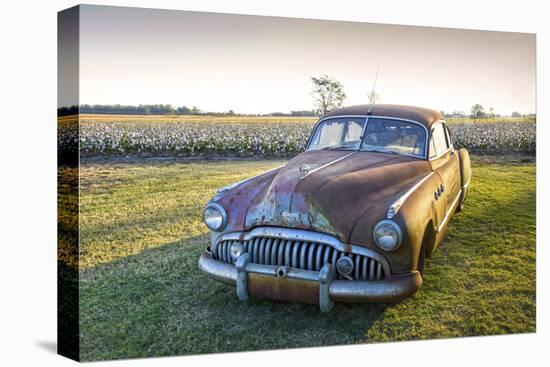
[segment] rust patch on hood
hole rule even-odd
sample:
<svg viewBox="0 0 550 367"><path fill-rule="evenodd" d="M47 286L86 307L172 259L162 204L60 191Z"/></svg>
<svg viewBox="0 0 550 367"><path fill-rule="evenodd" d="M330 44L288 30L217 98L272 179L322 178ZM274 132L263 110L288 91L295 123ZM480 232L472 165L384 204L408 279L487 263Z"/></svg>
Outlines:
<svg viewBox="0 0 550 367"><path fill-rule="evenodd" d="M356 152L350 155L351 151L312 151L303 153L287 163L254 197L246 215L244 225L247 230L260 225L288 227L318 231L336 236L344 243L348 243L355 223L366 212L376 220L383 216L396 195L404 191L420 177L430 172L429 162L411 157L372 152ZM309 173L304 176L300 169L304 165L309 166Z"/></svg>
<svg viewBox="0 0 550 367"><path fill-rule="evenodd" d="M293 196L297 185L303 180L320 172L324 167L328 167L333 161L340 161L352 152L346 151L317 151L313 152L304 152L287 163L273 178L269 185L266 185L262 191L258 193L249 208L246 216L245 227L250 228L260 225L271 225L307 229L311 228L310 217L310 207L304 207L299 210L292 210L291 207ZM307 173L304 175L304 167L307 167Z"/></svg>

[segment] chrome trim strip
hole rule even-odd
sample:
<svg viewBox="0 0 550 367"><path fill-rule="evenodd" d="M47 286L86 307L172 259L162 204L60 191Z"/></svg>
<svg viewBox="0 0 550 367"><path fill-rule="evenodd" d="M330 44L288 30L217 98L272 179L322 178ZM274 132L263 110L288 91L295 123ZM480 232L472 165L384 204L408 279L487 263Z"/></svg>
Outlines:
<svg viewBox="0 0 550 367"><path fill-rule="evenodd" d="M353 152L346 154L346 155L329 162L310 171L307 174L302 177L302 179L308 176L309 175L319 171L333 164L337 163L342 160L345 159L354 154L358 152L357 151L353 151Z"/></svg>
<svg viewBox="0 0 550 367"><path fill-rule="evenodd" d="M218 243L229 240L246 241L256 237L281 238L287 240L313 242L322 243L331 246L337 250L346 253L353 253L369 257L378 261L382 266L386 275L391 275L391 269L388 261L379 253L371 249L356 245L345 244L333 236L322 233L311 231L297 229L278 227L257 227L248 232L232 232L223 234L218 237L214 248L216 248Z"/></svg>
<svg viewBox="0 0 550 367"><path fill-rule="evenodd" d="M225 193L236 187L245 183L251 180L269 173L282 168L284 165L277 167L259 174L253 176L231 184L218 189L217 189L213 199L211 200L217 200L222 197Z"/></svg>
<svg viewBox="0 0 550 367"><path fill-rule="evenodd" d="M464 189L468 187L471 181L471 175L467 183L462 186L462 189Z"/></svg>
<svg viewBox="0 0 550 367"><path fill-rule="evenodd" d="M408 197L419 187L429 178L435 173L433 171L420 180L406 192L399 198L393 203L389 207L386 215L387 219L391 219L398 212L400 208Z"/></svg>
<svg viewBox="0 0 550 367"><path fill-rule="evenodd" d="M462 188L458 193L456 197L450 207L442 221L437 228L436 232L439 232L444 226L450 217L450 213L454 210L457 203L460 198L462 192Z"/></svg>

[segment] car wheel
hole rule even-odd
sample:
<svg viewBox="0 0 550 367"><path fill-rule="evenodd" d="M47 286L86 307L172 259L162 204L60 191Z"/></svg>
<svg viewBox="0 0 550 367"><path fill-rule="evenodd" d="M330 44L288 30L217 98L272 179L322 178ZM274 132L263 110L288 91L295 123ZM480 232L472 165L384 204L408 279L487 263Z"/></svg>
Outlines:
<svg viewBox="0 0 550 367"><path fill-rule="evenodd" d="M457 206L455 210L455 213L460 213L463 209L463 201L461 201Z"/></svg>

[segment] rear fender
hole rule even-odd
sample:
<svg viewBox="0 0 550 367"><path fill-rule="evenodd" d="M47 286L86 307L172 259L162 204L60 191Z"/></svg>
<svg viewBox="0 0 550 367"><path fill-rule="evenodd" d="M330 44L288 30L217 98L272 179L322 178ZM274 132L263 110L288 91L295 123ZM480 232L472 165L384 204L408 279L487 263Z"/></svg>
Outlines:
<svg viewBox="0 0 550 367"><path fill-rule="evenodd" d="M471 179L472 172L471 171L471 166L470 157L468 152L465 148L461 148L458 152L460 168L461 188L462 189L461 194L460 202L458 210L462 209L462 206L466 198L466 197Z"/></svg>

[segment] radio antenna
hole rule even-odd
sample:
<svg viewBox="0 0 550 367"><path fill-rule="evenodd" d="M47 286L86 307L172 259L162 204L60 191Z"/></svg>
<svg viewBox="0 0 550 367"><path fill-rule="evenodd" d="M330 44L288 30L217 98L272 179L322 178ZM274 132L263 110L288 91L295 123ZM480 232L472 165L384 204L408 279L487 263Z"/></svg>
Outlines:
<svg viewBox="0 0 550 367"><path fill-rule="evenodd" d="M369 100L369 104L370 104L368 112L369 114L371 111L371 106L376 103L376 98L375 89L379 71L380 65L381 64L378 64L376 72L375 77L373 84L372 90L370 94L368 94Z"/></svg>

